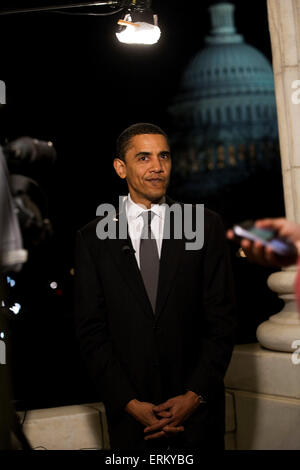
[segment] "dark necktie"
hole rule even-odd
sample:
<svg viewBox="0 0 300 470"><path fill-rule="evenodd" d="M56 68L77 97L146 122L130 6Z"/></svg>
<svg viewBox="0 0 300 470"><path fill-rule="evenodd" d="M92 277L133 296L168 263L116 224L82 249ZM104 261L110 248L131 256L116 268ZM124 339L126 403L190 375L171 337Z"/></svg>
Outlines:
<svg viewBox="0 0 300 470"><path fill-rule="evenodd" d="M151 221L154 214L152 211L144 211L142 215L144 222L144 226L141 234L140 247L140 270L148 296L152 306L153 311L155 314L155 309L159 271L159 258L156 240L151 230Z"/></svg>

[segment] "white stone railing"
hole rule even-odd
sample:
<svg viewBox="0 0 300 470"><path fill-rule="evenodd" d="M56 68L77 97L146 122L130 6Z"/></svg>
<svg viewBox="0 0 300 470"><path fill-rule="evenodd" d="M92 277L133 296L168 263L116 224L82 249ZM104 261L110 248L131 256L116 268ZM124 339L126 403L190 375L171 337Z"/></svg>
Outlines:
<svg viewBox="0 0 300 470"><path fill-rule="evenodd" d="M25 412L18 412L23 430L30 444L34 450L109 450L109 439L105 411L103 403L86 404L44 409L32 410ZM233 399L231 393L226 393L226 447L230 449L235 449L235 415L233 407Z"/></svg>
<svg viewBox="0 0 300 470"><path fill-rule="evenodd" d="M295 349L294 353L272 351L262 347L257 343L236 346L225 379L226 392L231 393L234 403L233 408L235 412L236 425L235 440L235 448L239 450L300 450L299 430L300 426L300 366L299 353Z"/></svg>
<svg viewBox="0 0 300 470"><path fill-rule="evenodd" d="M18 412L22 424L22 428L30 444L34 450L105 450L109 449L109 438L107 430L107 424L104 406L101 402L88 404L33 410Z"/></svg>

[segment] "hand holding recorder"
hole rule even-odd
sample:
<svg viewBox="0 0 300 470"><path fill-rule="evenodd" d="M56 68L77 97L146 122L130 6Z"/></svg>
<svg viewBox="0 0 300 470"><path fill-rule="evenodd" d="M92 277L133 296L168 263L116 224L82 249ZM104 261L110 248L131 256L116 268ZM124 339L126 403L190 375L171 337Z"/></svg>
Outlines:
<svg viewBox="0 0 300 470"><path fill-rule="evenodd" d="M227 238L236 241L240 244L247 256L250 262L257 263L264 266L270 266L283 267L295 264L300 253L300 225L283 218L276 218L272 219L265 219L259 220L254 223L248 222L235 226L227 232Z"/></svg>

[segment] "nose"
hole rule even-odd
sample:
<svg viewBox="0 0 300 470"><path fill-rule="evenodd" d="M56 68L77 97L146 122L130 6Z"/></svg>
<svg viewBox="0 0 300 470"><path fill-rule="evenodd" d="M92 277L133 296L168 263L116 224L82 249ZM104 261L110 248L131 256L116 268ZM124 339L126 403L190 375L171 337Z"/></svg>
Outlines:
<svg viewBox="0 0 300 470"><path fill-rule="evenodd" d="M158 156L152 159L152 165L150 171L159 172L164 172L162 162Z"/></svg>

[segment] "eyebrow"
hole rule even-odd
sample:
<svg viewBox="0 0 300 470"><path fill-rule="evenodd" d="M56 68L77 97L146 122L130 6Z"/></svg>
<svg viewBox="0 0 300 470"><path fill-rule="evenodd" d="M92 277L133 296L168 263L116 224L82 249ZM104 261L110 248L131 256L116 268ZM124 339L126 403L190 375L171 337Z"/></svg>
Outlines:
<svg viewBox="0 0 300 470"><path fill-rule="evenodd" d="M151 155L151 152L146 152L142 151L135 155L135 158L142 156L147 156ZM159 155L166 154L170 155L170 151L166 150L159 152Z"/></svg>

